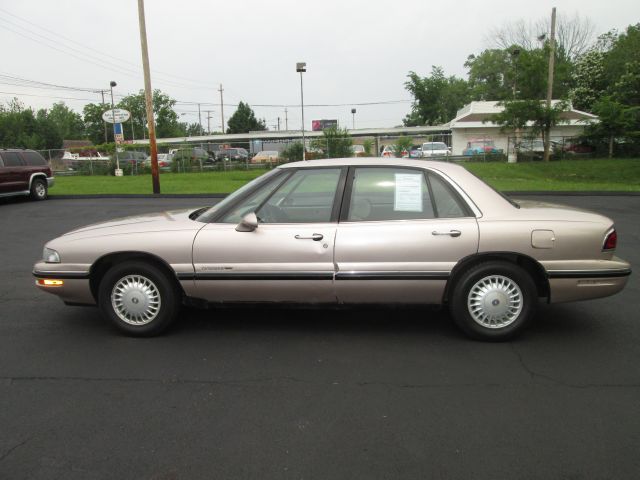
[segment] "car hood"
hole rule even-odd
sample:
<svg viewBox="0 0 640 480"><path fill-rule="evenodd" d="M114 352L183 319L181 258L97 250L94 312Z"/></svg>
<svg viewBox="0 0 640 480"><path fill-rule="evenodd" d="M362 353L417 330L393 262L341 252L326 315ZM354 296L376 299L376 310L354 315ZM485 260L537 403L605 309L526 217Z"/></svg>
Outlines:
<svg viewBox="0 0 640 480"><path fill-rule="evenodd" d="M199 230L204 224L190 219L188 216L198 208L185 209L144 214L121 218L93 224L78 228L64 234L63 237L86 237L133 233L150 232L173 230Z"/></svg>
<svg viewBox="0 0 640 480"><path fill-rule="evenodd" d="M580 222L588 222L614 224L612 220L600 214L580 208L547 202L517 199L512 199L520 206L519 217L529 220L557 220L571 222L571 221Z"/></svg>

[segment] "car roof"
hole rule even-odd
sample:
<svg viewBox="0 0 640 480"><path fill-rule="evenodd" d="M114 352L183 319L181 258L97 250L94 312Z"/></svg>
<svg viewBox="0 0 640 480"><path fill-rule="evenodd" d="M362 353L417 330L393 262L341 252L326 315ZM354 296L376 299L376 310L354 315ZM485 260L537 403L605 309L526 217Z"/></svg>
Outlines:
<svg viewBox="0 0 640 480"><path fill-rule="evenodd" d="M415 160L403 158L395 158L391 159L382 157L349 157L351 158L325 159L313 160L294 162L281 165L277 168L287 169L285 168L306 168L330 166L387 166L391 167L398 166L402 166L418 168L432 168L447 173L452 172L467 171L462 166L449 162L435 161Z"/></svg>

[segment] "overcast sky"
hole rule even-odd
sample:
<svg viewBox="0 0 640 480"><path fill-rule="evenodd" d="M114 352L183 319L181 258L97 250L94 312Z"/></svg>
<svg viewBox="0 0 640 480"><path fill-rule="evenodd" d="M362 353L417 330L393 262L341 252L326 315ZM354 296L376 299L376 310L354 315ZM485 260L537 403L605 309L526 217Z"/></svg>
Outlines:
<svg viewBox="0 0 640 480"><path fill-rule="evenodd" d="M294 68L297 61L308 62L304 79L306 129L310 129L312 119L338 119L341 125L351 128L351 108L356 108L356 128L398 126L410 108L410 96L403 86L410 69L426 76L434 65L442 66L447 74L466 75L464 63L468 55L490 46L486 33L493 27L521 19L536 19L550 15L553 5L563 14L572 15L578 12L594 21L598 33L640 22L639 0L565 0L561 1L453 0L438 2L422 0L396 0L391 2L356 0L262 0L205 1L195 0L146 0L146 17L153 88L159 88L181 102L202 102L202 120L206 129L206 110L212 111L211 129L220 130L219 83L224 84L225 122L240 99L250 104L259 118L265 118L271 130L281 117L281 129L285 128L285 106L261 107L257 105L288 105L289 129L300 129L300 79ZM1 74L60 85L93 89L108 88L110 79L118 82L114 93L121 96L143 88L137 8L137 0L111 0L105 3L94 0L24 0L0 3L0 43L2 47ZM17 96L26 106L47 107L60 100L79 112L87 101L99 101L99 95L78 91L51 90L13 85L5 78L0 80L0 103ZM184 121L197 122L197 105L180 103L175 107ZM357 103L405 101L401 103L364 106ZM341 106L312 107L316 104L345 104Z"/></svg>

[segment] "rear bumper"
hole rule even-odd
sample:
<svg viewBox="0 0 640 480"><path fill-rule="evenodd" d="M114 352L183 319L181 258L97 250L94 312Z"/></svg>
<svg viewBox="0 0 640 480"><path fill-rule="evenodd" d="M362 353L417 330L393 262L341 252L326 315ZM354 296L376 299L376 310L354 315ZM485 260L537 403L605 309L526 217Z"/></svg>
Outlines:
<svg viewBox="0 0 640 480"><path fill-rule="evenodd" d="M52 175L52 177L47 177L47 181L48 187L49 188L53 187L55 183L55 179Z"/></svg>
<svg viewBox="0 0 640 480"><path fill-rule="evenodd" d="M550 303L556 303L600 298L613 295L624 289L631 273L630 264L616 258L609 262L603 262L602 268L590 269L569 269L547 270L550 292Z"/></svg>

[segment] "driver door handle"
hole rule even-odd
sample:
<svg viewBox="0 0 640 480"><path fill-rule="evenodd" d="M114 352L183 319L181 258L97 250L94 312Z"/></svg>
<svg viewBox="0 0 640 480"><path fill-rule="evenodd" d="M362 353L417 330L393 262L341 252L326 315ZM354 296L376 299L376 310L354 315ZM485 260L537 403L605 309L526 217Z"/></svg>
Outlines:
<svg viewBox="0 0 640 480"><path fill-rule="evenodd" d="M319 241L323 239L323 235L322 234L314 233L310 236L307 236L295 235L295 239L307 239L315 241Z"/></svg>
<svg viewBox="0 0 640 480"><path fill-rule="evenodd" d="M457 237L461 236L461 231L457 230L451 230L448 232L444 232L432 231L432 235L436 236L447 235L451 236L452 237Z"/></svg>

